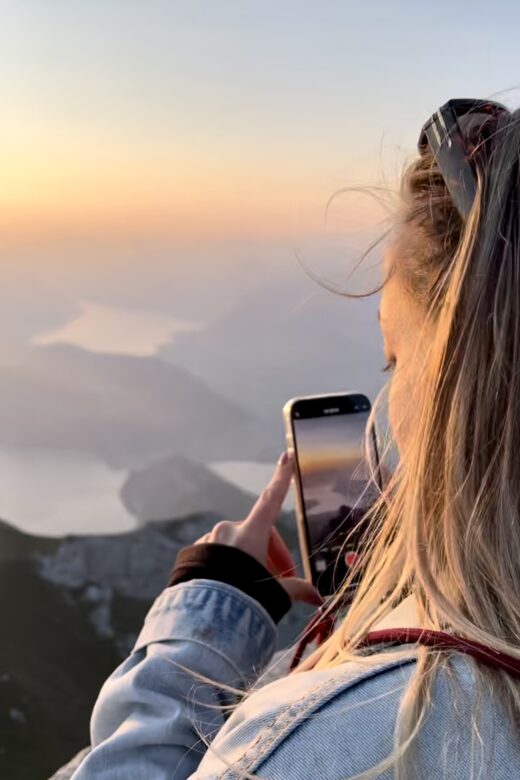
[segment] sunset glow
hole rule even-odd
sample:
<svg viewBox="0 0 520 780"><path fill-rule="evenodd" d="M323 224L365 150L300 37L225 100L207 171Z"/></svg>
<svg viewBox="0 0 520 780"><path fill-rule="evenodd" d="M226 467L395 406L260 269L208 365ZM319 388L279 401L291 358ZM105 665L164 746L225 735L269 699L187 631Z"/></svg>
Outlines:
<svg viewBox="0 0 520 780"><path fill-rule="evenodd" d="M75 239L159 236L174 240L285 236L323 231L323 209L329 197L340 188L375 184L395 185L402 163L414 152L417 129L434 106L450 92L489 94L509 83L503 74L515 72L502 31L502 44L483 74L468 57L466 71L438 64L436 85L425 91L424 76L441 28L447 56L454 47L462 64L461 42L441 25L442 12L422 30L422 47L410 49L407 2L396 12L377 2L381 26L374 28L374 8L333 2L334 13L303 4L264 4L260 14L232 0L215 6L197 2L184 7L160 2L152 9L141 4L95 1L80 6L59 0L50 5L31 0L5 8L0 36L4 64L0 78L3 100L0 199L0 240L3 246ZM350 226L373 219L370 206L350 202L344 215ZM478 12L463 21L468 33L479 27ZM406 78L406 97L403 103L403 74Z"/></svg>
<svg viewBox="0 0 520 780"><path fill-rule="evenodd" d="M153 235L177 239L234 236L274 236L323 230L323 210L328 197L342 185L330 162L327 176L327 160L310 162L302 169L271 154L272 163L256 158L238 160L231 150L219 160L198 158L189 148L166 149L146 156L147 149L140 149L140 156L132 155L132 150L112 147L99 138L97 144L59 147L50 142L33 146L19 138L8 151L0 152L0 162L4 174L0 188L0 239L8 244L61 236L106 235ZM365 223L370 206L366 199L356 212L349 210L349 228Z"/></svg>

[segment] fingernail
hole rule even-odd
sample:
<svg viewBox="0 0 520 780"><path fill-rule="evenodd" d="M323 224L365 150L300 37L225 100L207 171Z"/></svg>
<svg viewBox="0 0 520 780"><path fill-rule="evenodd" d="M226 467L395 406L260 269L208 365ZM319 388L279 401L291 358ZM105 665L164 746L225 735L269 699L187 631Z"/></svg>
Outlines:
<svg viewBox="0 0 520 780"><path fill-rule="evenodd" d="M287 450L283 450L285 451L280 455L278 462L279 465L285 465L288 461L288 454Z"/></svg>

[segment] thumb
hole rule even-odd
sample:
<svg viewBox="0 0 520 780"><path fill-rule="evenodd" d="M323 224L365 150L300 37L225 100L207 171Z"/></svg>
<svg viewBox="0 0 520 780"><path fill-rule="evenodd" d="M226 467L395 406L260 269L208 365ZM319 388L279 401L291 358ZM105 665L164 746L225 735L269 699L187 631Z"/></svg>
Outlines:
<svg viewBox="0 0 520 780"><path fill-rule="evenodd" d="M305 579L297 577L284 577L278 579L279 584L286 590L292 601L299 601L318 606L323 604L324 600L315 587Z"/></svg>

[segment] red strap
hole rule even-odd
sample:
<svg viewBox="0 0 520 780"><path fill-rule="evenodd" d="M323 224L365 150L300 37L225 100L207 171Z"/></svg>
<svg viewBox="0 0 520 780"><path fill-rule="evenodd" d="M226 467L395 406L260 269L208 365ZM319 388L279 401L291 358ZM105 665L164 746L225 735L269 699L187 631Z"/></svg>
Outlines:
<svg viewBox="0 0 520 780"><path fill-rule="evenodd" d="M473 656L478 660L494 668L502 668L513 676L520 677L520 659L501 652L475 641L440 631L417 628L389 628L370 632L356 645L360 647L383 643L397 644L408 643L417 643L429 646L442 647L449 649L454 649Z"/></svg>
<svg viewBox="0 0 520 780"><path fill-rule="evenodd" d="M333 633L335 624L335 613L329 613L324 617L322 613L322 608L319 608L304 630L302 638L298 644L288 671L292 671L299 663L308 644L316 640L319 646Z"/></svg>
<svg viewBox="0 0 520 780"><path fill-rule="evenodd" d="M389 628L369 632L356 646L361 647L380 644L395 644L418 643L427 646L459 650L494 668L502 668L512 676L520 678L520 659L501 652L475 641L440 631L417 628ZM307 644L317 639L319 645L329 637L334 629L334 616L329 614L323 619L320 609L308 626L296 650L290 666L290 670L294 669L300 661Z"/></svg>

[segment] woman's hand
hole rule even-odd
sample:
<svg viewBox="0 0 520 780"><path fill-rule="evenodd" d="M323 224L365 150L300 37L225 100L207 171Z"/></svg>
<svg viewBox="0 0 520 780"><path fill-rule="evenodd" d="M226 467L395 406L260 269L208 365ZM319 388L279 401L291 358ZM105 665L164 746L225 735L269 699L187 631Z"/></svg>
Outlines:
<svg viewBox="0 0 520 780"><path fill-rule="evenodd" d="M293 601L301 601L316 605L323 603L323 599L313 585L306 580L296 576L295 562L290 552L275 526L290 485L293 472L293 457L286 450L279 459L271 481L262 492L246 519L239 521L219 521L211 531L199 539L194 543L216 543L230 545L242 550L255 558L274 575L287 592Z"/></svg>

